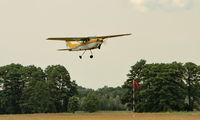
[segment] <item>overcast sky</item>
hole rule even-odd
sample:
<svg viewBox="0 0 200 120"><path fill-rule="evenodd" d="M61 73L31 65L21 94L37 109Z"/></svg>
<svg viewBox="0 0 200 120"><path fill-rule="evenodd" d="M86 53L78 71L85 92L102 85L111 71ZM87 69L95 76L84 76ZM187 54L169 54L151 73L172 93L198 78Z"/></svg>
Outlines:
<svg viewBox="0 0 200 120"><path fill-rule="evenodd" d="M128 74L131 66L141 59L146 59L148 63L161 62L171 62L175 61L182 62L193 62L200 65L200 1L198 0L0 0L0 56L0 64L1 66L13 63L19 63L23 65L35 65L44 69L46 66L60 64L65 66L69 72L72 79L82 86L96 89L105 86L121 86L127 78L126 74ZM65 42L47 41L46 38L49 37L65 36L70 37L102 35L120 34L118 33L132 33L132 36L118 38L108 39L106 44L102 46L101 50L94 50L94 59L89 58L90 53L88 51L81 61L78 56L83 52L60 52L55 50L62 48L65 48Z"/></svg>

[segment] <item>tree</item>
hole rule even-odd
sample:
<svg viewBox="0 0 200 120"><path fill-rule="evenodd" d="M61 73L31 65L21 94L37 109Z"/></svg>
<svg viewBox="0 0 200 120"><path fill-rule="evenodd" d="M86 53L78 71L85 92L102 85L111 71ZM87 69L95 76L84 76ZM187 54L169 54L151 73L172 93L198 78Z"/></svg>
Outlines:
<svg viewBox="0 0 200 120"><path fill-rule="evenodd" d="M79 99L80 105L80 110L83 111L84 111L84 107L83 104L85 99L90 92L94 92L94 90L93 89L85 88L81 86L78 86L77 88L78 94L76 95Z"/></svg>
<svg viewBox="0 0 200 120"><path fill-rule="evenodd" d="M200 67L193 63L189 62L187 63L185 63L184 66L185 71L184 72L184 81L186 82L187 90L187 100L188 98L187 106L187 110L189 111L193 111L194 108L198 108L200 106L198 106L200 102Z"/></svg>
<svg viewBox="0 0 200 120"><path fill-rule="evenodd" d="M185 90L185 84L183 80L183 76L184 70L183 65L180 63L172 62L174 63L164 64L165 63L159 64L145 64L145 60L141 60L141 61L136 63L135 65L131 67L130 73L128 75L129 79L124 83L123 88L127 88L127 92L124 96L122 100L122 103L130 105L127 107L131 108L131 104L133 100L132 93L133 86L132 81L135 80L139 83L140 90L134 91L136 101L135 104L135 111L138 112L150 112L171 111L179 111L184 110L185 106L186 91Z"/></svg>
<svg viewBox="0 0 200 120"><path fill-rule="evenodd" d="M77 93L76 85L75 81L70 81L70 76L66 68L60 65L53 66L49 66L45 69L45 73L41 68L36 67L33 65L25 67L19 64L12 64L0 67L0 113L4 114L9 113L7 114L26 113L33 113L56 112L62 112L66 111L69 98Z"/></svg>
<svg viewBox="0 0 200 120"><path fill-rule="evenodd" d="M136 108L137 112L150 112L171 111L179 111L184 110L185 104L185 91L184 82L182 81L183 75L183 67L181 63L179 63L173 62L175 63L167 64L148 64L144 69L142 73L143 77L142 83L141 85L141 89L138 93L139 102L136 104Z"/></svg>
<svg viewBox="0 0 200 120"><path fill-rule="evenodd" d="M77 86L77 90L78 92L77 97L80 99L87 96L90 92L94 92L94 90L93 89L85 88L81 86Z"/></svg>
<svg viewBox="0 0 200 120"><path fill-rule="evenodd" d="M21 98L24 82L21 78L21 70L23 66L19 64L9 64L11 65L7 65L0 68L0 82L1 88L0 95L0 99L1 109L3 110L0 110L1 112L10 114L15 113L20 113L21 111L19 104Z"/></svg>
<svg viewBox="0 0 200 120"><path fill-rule="evenodd" d="M74 113L78 110L80 105L78 97L73 96L71 97L70 98L68 104L68 111Z"/></svg>
<svg viewBox="0 0 200 120"><path fill-rule="evenodd" d="M91 92L91 94L90 92L84 100L83 103L83 107L84 111L90 112L94 112L98 110L99 106L99 101L97 95L93 92Z"/></svg>
<svg viewBox="0 0 200 120"><path fill-rule="evenodd" d="M125 90L126 88L126 91L122 98L121 100L124 105L125 103L129 110L132 110L133 106L133 81L136 80L138 82L142 81L143 78L142 73L142 72L146 65L146 60L142 60L144 59L141 60L135 64L136 65L131 66L131 69L129 74L127 74L128 77L127 82L126 80L123 86L122 86ZM135 93L135 97L137 97L138 92L136 90ZM135 102L137 102L136 98L135 100Z"/></svg>
<svg viewBox="0 0 200 120"><path fill-rule="evenodd" d="M104 86L104 87L99 89L95 91L99 98L99 110L106 110L115 111L124 110L126 109L124 104L123 106L121 102L121 97L124 93L125 91L126 90L120 87L113 88L113 87Z"/></svg>
<svg viewBox="0 0 200 120"><path fill-rule="evenodd" d="M51 100L49 102L54 104L55 108L56 107L55 111L51 111L54 112L66 112L67 110L68 102L69 98L77 94L77 86L75 82L76 81L71 81L70 75L69 74L65 67L60 65L51 65L53 66L49 66L45 69L45 73L47 77L46 79L47 81L48 91L51 93L49 93Z"/></svg>
<svg viewBox="0 0 200 120"><path fill-rule="evenodd" d="M22 78L25 84L24 85L22 95L20 102L20 106L22 110L22 113L41 113L48 112L47 107L48 109L49 104L48 103L50 102L48 102L50 98L48 95L49 95L49 93L46 82L45 81L45 75L42 69L40 68L38 68L32 65L32 66L23 67L21 71L22 71Z"/></svg>

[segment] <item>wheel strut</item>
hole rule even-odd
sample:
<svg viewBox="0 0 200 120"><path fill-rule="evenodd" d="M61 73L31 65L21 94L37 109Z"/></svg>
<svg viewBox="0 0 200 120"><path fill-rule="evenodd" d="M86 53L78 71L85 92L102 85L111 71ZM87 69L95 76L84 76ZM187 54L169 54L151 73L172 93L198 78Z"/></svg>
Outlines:
<svg viewBox="0 0 200 120"><path fill-rule="evenodd" d="M92 59L93 58L93 54L91 50L90 51L91 53L90 58Z"/></svg>
<svg viewBox="0 0 200 120"><path fill-rule="evenodd" d="M83 58L81 57L85 54L86 50L82 53L83 54L78 57L81 59Z"/></svg>

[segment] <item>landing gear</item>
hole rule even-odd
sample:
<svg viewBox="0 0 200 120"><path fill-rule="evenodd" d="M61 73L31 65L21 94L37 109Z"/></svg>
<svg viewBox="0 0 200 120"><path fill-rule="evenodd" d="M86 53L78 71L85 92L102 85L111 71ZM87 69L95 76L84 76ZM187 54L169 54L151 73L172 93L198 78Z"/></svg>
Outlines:
<svg viewBox="0 0 200 120"><path fill-rule="evenodd" d="M81 57L85 54L86 50L82 53L83 54L78 57L81 59L83 58Z"/></svg>
<svg viewBox="0 0 200 120"><path fill-rule="evenodd" d="M90 51L91 53L90 58L92 59L93 58L93 54L91 50Z"/></svg>
<svg viewBox="0 0 200 120"><path fill-rule="evenodd" d="M101 43L98 47L98 49L101 49Z"/></svg>
<svg viewBox="0 0 200 120"><path fill-rule="evenodd" d="M81 60L84 54L85 54L86 50L82 53L83 54L78 57L80 58ZM93 54L91 50L90 51L91 55L90 56L91 60L93 58Z"/></svg>
<svg viewBox="0 0 200 120"><path fill-rule="evenodd" d="M91 60L93 57L93 55L90 55Z"/></svg>

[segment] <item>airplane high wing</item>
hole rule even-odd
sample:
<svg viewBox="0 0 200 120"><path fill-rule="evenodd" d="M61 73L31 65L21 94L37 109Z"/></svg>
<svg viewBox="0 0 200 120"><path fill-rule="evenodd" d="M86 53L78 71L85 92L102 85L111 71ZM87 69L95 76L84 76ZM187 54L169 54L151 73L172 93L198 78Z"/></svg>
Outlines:
<svg viewBox="0 0 200 120"><path fill-rule="evenodd" d="M99 36L96 38L100 38L104 39L109 38L118 37L130 35L132 34L118 34L120 35L116 35L104 36Z"/></svg>
<svg viewBox="0 0 200 120"><path fill-rule="evenodd" d="M120 35L115 35L103 36L89 37L59 37L51 38L47 38L47 40L54 40L69 41L87 41L93 38L100 39L104 39L109 38L118 37L130 35L132 34L118 34Z"/></svg>
<svg viewBox="0 0 200 120"><path fill-rule="evenodd" d="M84 41L90 39L87 37L57 37L53 38L47 38L47 40L55 40L68 41Z"/></svg>

